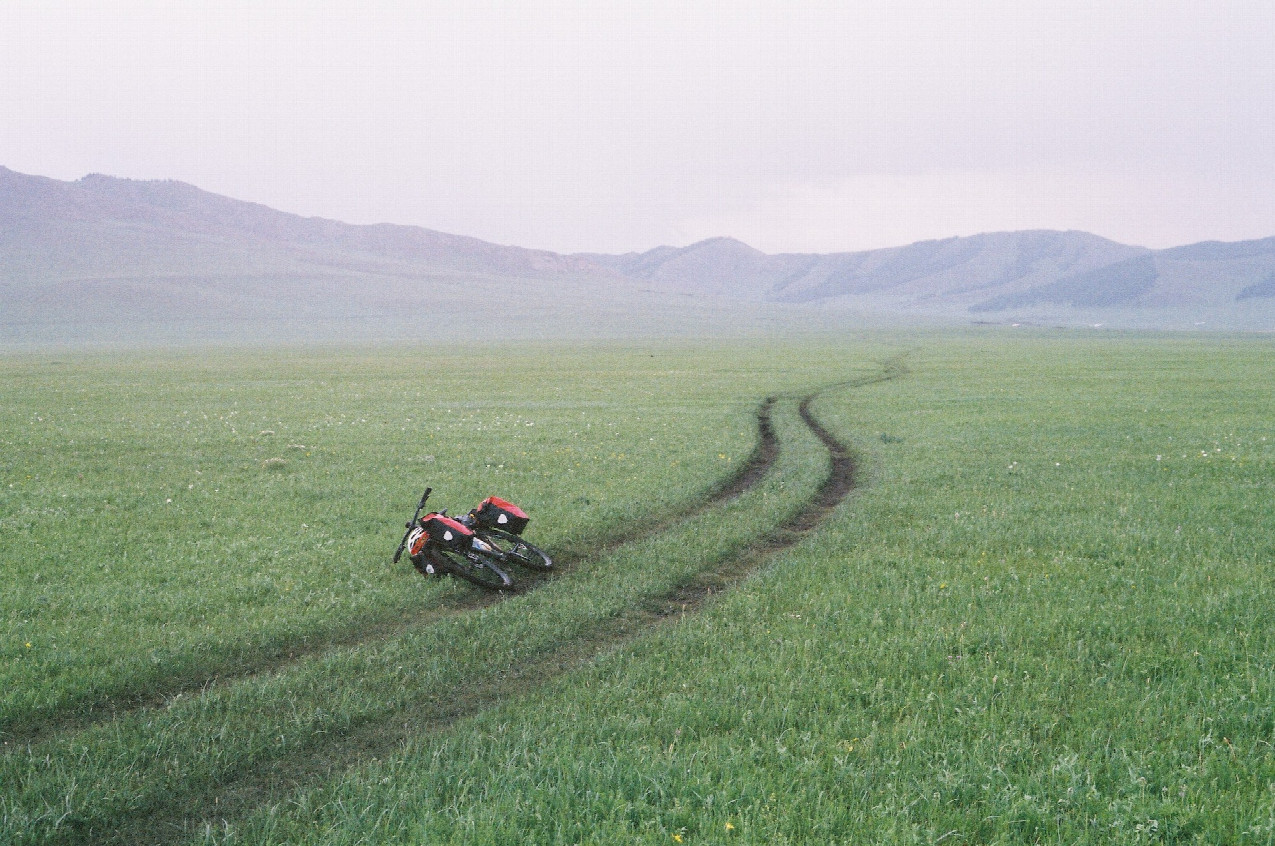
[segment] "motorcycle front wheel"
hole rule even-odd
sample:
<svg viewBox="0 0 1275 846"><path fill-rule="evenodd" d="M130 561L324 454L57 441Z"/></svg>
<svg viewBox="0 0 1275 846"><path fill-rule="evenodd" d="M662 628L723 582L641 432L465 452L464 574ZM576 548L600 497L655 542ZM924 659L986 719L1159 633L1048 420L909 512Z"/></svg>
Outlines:
<svg viewBox="0 0 1275 846"><path fill-rule="evenodd" d="M517 535L495 529L479 529L480 536L503 554L506 561L531 570L546 572L552 570L553 562L549 555L539 548Z"/></svg>

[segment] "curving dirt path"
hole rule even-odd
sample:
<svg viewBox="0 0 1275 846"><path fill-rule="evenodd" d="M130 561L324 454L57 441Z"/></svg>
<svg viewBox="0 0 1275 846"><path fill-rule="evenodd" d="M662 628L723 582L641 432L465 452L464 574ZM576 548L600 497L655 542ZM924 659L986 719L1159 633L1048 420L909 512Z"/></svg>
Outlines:
<svg viewBox="0 0 1275 846"><path fill-rule="evenodd" d="M199 697L213 689L279 671L307 657L337 649L379 643L454 615L484 608L503 598L501 594L466 591L439 599L437 603L405 615L369 621L365 619L351 629L310 636L279 648L273 654L251 662L238 662L233 666L216 666L199 675L174 678L167 689L142 695L115 695L88 704L75 702L62 712L24 721L10 721L0 732L12 750L35 746L57 735L76 731L132 713L166 707L177 699ZM570 570L589 557L614 550L642 536L662 532L748 490L769 472L779 454L779 444L769 417L776 397L768 397L761 403L756 414L758 437L754 451L737 472L704 498L677 511L635 527L625 529L583 551L567 551L556 557L555 571L547 574L518 571L516 593L534 589L546 581Z"/></svg>
<svg viewBox="0 0 1275 846"><path fill-rule="evenodd" d="M736 474L727 480L719 489L696 508L693 513L698 514L711 506L733 499L756 485L769 471L778 457L780 446L772 425L771 411L777 398L771 395L762 402L756 414L758 435L758 442L752 454Z"/></svg>
<svg viewBox="0 0 1275 846"><path fill-rule="evenodd" d="M582 665L602 653L642 636L668 619L697 611L715 594L747 577L771 556L794 545L820 525L857 486L857 465L853 453L819 422L809 407L824 392L889 380L907 371L889 362L878 375L828 386L799 399L799 415L829 453L829 474L806 505L764 537L696 575L694 580L597 625L535 660L467 682L464 688L432 699L429 708L398 711L356 726L342 736L328 738L304 752L258 763L252 770L230 774L219 784L207 786L197 792L176 790L171 798L117 820L109 832L70 825L55 832L51 842L157 844L188 838L209 823L220 826L245 818L261 807L281 801L295 789L322 783L362 760L387 757L421 732L437 733L463 718L532 689ZM752 457L712 495L654 528L646 526L642 534L664 530L754 487L772 469L781 449L769 419L776 397L767 397L757 411L758 441ZM382 628L375 637L389 638L411 626L501 600L497 595L468 594L462 602ZM295 654L268 666L257 666L237 679L275 670L302 657ZM614 538L605 548L616 548L634 539L633 535ZM344 643L329 641L321 649L368 641L363 637ZM569 569L584 557L566 562Z"/></svg>

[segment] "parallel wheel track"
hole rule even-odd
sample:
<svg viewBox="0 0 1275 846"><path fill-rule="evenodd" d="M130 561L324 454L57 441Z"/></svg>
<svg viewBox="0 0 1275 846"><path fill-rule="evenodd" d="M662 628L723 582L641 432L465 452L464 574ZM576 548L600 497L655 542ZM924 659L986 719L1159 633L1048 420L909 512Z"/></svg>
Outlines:
<svg viewBox="0 0 1275 846"><path fill-rule="evenodd" d="M221 783L195 794L179 792L171 800L134 810L108 831L71 820L54 834L51 842L157 844L183 839L211 824L218 828L283 799L296 788L318 784L363 760L386 757L423 732L437 733L460 720L542 684L583 665L607 651L641 637L663 621L697 611L716 593L743 579L774 554L792 546L819 526L856 487L858 472L854 454L815 418L809 407L822 394L830 390L862 386L895 378L907 371L897 362L887 362L879 375L832 385L799 399L799 416L827 449L830 461L828 476L805 506L758 542L747 544L688 583L603 622L549 653L507 671L468 682L463 692L430 702L430 708L406 709L360 724L301 753L262 762L257 769L227 774ZM758 409L758 444L750 458L737 473L706 499L643 533L665 530L751 489L771 470L781 449L769 416L777 397L767 397ZM448 608L411 621L419 623L500 601L494 595L472 595ZM242 678L277 669L297 660L297 656L270 666L254 668ZM635 538L619 536L603 546L604 551L619 547ZM381 635L386 639L408 628L412 622L406 621ZM568 570L578 563L574 556L565 561ZM351 644L329 642L325 648ZM149 705L134 705L132 710L142 710Z"/></svg>
<svg viewBox="0 0 1275 846"><path fill-rule="evenodd" d="M140 695L113 696L33 721L13 721L0 728L0 734L12 749L29 748L60 734L77 731L127 714L162 708L178 699L204 695L212 689L283 670L308 657L337 649L376 644L448 617L485 608L504 597L498 594L468 591L439 599L438 603L401 617L375 621L361 621L358 627L287 644L263 659L201 675L174 679L167 690ZM758 442L751 455L737 472L706 497L676 512L643 524L640 533L634 529L625 530L589 547L587 552L568 551L556 557L555 573L518 573L516 593L534 589L548 580L571 570L587 557L609 552L647 534L662 532L750 489L770 470L780 451L769 415L776 397L767 397L757 411Z"/></svg>

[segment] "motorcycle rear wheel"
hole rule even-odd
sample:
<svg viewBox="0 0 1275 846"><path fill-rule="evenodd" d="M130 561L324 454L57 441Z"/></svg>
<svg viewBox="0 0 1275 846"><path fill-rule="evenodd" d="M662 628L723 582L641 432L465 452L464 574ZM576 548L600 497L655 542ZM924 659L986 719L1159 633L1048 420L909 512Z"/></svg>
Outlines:
<svg viewBox="0 0 1275 846"><path fill-rule="evenodd" d="M425 550L424 555L434 566L436 570L453 574L481 588L497 591L511 589L514 581L498 564L492 557L476 550L461 551L439 547Z"/></svg>
<svg viewBox="0 0 1275 846"><path fill-rule="evenodd" d="M503 554L506 561L530 570L545 572L552 571L553 565L551 557L539 548L517 535L496 529L483 529L476 531L480 536Z"/></svg>

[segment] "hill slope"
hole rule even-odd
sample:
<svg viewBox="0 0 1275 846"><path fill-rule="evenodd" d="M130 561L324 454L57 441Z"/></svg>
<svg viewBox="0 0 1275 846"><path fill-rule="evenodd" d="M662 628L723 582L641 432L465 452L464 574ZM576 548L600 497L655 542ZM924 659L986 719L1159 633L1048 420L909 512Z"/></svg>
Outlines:
<svg viewBox="0 0 1275 846"><path fill-rule="evenodd" d="M728 292L753 299L780 302L814 302L849 296L884 295L902 303L935 300L954 307L978 303L992 292L999 294L1021 291L1071 272L1089 270L1147 252L1081 232L1034 231L999 233L916 243L908 246L851 253L766 255L732 239L712 239L681 249L659 248L646 253L618 257L588 256L592 261L602 263L625 275L668 283L684 291L703 294Z"/></svg>
<svg viewBox="0 0 1275 846"><path fill-rule="evenodd" d="M192 274L201 276L338 271L342 272L394 274L447 271L542 275L580 270L581 262L550 252L495 245L476 239L414 227L390 225L354 226L330 220L303 217L216 195L177 181L133 181L92 174L72 183L17 174L0 166L0 276L55 281L77 276L99 278Z"/></svg>
<svg viewBox="0 0 1275 846"><path fill-rule="evenodd" d="M623 255L557 253L493 244L469 237L392 224L361 226L300 216L213 194L175 181L139 181L92 175L70 183L0 169L0 343L185 336L308 337L330 332L546 336L689 331L718 319L721 327L745 327L783 315L844 323L877 314L947 321L1093 323L1160 328L1275 328L1275 238L1235 243L1208 242L1158 251L1125 245L1084 232L1032 231L991 233L867 251L824 254L766 254L729 237Z"/></svg>
<svg viewBox="0 0 1275 846"><path fill-rule="evenodd" d="M166 341L191 333L201 337L305 338L350 327L362 334L401 334L413 323L430 334L472 315L475 303L495 312L523 304L533 312L550 290L570 292L610 275L582 260L549 252L497 245L472 238L397 225L356 226L318 218L307 218L212 194L180 182L126 180L94 175L69 183L0 169L0 341L132 340L158 330Z"/></svg>

